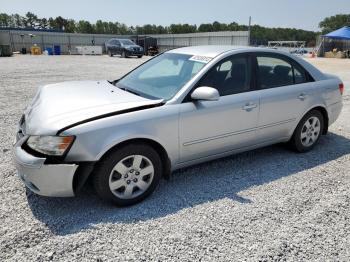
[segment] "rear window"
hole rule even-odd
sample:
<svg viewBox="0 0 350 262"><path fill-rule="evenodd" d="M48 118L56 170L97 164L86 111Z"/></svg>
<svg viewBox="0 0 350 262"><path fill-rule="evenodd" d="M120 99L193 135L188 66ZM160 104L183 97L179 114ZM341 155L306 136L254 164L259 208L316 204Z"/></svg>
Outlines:
<svg viewBox="0 0 350 262"><path fill-rule="evenodd" d="M271 56L267 55L258 55L257 57L258 75L261 89L264 89L277 87L304 83L313 81L312 77L302 68L299 64L291 62L286 58L275 56L277 55Z"/></svg>
<svg viewBox="0 0 350 262"><path fill-rule="evenodd" d="M278 58L272 57L260 56L262 57L257 57L258 68L258 72L260 83L260 87L263 89L276 87L290 85L294 84L293 75L293 70L292 65L284 60Z"/></svg>
<svg viewBox="0 0 350 262"><path fill-rule="evenodd" d="M135 45L135 43L130 40L126 39L122 39L124 40L118 40L122 43L120 44L127 45Z"/></svg>
<svg viewBox="0 0 350 262"><path fill-rule="evenodd" d="M114 45L115 45L119 44L118 40L111 40L110 39L109 44Z"/></svg>

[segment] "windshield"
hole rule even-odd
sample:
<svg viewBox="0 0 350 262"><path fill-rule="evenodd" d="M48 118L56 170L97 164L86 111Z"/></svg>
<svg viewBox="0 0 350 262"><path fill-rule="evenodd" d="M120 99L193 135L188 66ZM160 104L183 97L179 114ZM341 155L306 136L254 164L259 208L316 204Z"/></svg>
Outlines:
<svg viewBox="0 0 350 262"><path fill-rule="evenodd" d="M165 53L158 56L144 64L127 75L118 82L117 82L116 86L149 98L158 99L163 99L168 100L174 96L181 88L185 84L196 74L201 70L207 61L196 60L193 56L189 55L169 53Z"/></svg>
<svg viewBox="0 0 350 262"><path fill-rule="evenodd" d="M120 41L122 45L135 45L135 43L130 40L126 39L124 40L118 40Z"/></svg>

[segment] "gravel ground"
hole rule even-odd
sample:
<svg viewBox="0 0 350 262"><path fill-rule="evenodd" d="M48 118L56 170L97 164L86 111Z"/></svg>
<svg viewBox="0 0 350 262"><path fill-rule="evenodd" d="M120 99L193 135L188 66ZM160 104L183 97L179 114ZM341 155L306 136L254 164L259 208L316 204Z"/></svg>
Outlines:
<svg viewBox="0 0 350 262"><path fill-rule="evenodd" d="M34 56L27 55L0 59L0 257L0 261L75 261L223 261L350 261L350 97L346 91L343 111L339 119L330 129L329 135L322 137L319 145L311 152L304 154L296 154L278 145L249 152L189 168L176 172L170 181L163 181L157 191L143 203L127 208L116 208L100 202L88 186L77 198L64 199L40 197L27 191L16 175L11 159L11 146L18 118L39 85L67 80L92 79L114 79L145 60L101 57L62 56L58 57ZM323 70L340 75L350 89L350 60L309 59Z"/></svg>

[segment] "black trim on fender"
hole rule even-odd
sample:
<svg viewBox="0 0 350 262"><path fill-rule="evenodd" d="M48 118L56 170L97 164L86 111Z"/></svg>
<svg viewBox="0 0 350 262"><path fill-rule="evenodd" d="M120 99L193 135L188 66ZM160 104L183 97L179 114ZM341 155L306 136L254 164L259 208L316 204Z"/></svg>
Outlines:
<svg viewBox="0 0 350 262"><path fill-rule="evenodd" d="M88 179L92 173L96 162L80 162L79 164L78 162L78 167L74 175L73 180L73 190L75 195L78 195L86 183Z"/></svg>
<svg viewBox="0 0 350 262"><path fill-rule="evenodd" d="M67 126L59 130L58 130L56 135L60 135L63 132L73 127L90 122L101 119L113 116L127 113L149 109L162 106L166 103L164 102L160 102L162 103L159 103L148 105L141 106L123 110L109 113L86 119Z"/></svg>

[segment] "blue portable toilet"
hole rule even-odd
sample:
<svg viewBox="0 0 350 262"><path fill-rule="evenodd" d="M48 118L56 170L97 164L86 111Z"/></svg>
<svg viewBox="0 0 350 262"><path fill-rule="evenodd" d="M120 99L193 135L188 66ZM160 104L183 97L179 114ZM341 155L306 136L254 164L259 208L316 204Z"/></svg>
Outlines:
<svg viewBox="0 0 350 262"><path fill-rule="evenodd" d="M48 55L53 55L53 48L52 47L48 47L44 49L47 51Z"/></svg>
<svg viewBox="0 0 350 262"><path fill-rule="evenodd" d="M61 55L61 49L59 45L54 45L54 55Z"/></svg>

